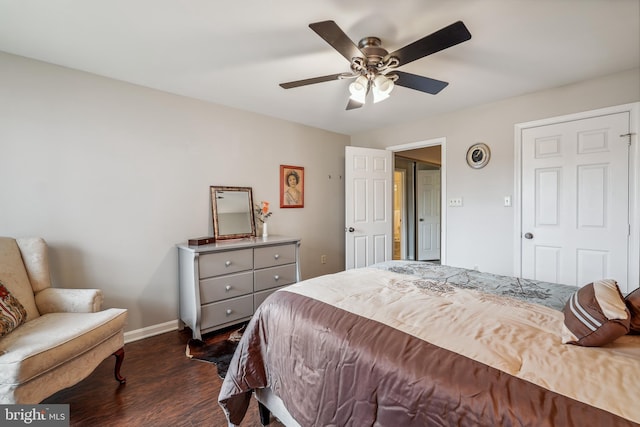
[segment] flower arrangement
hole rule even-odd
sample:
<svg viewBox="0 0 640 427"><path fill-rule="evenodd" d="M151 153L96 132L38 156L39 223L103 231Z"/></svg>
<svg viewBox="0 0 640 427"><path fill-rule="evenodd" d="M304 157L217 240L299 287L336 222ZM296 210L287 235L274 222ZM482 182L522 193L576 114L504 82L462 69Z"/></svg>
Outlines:
<svg viewBox="0 0 640 427"><path fill-rule="evenodd" d="M263 201L261 201L259 205L257 204L255 205L256 217L260 222L265 223L266 223L267 219L273 214L269 210L269 202Z"/></svg>

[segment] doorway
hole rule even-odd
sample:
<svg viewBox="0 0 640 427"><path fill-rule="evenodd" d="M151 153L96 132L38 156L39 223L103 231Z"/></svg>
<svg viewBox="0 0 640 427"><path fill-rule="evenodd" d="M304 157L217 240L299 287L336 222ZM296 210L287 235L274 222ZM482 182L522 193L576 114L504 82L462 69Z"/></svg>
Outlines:
<svg viewBox="0 0 640 427"><path fill-rule="evenodd" d="M443 195L443 140L435 140L388 148L394 152L394 177L393 214L394 218L393 237L393 259L443 261L443 215L441 202Z"/></svg>

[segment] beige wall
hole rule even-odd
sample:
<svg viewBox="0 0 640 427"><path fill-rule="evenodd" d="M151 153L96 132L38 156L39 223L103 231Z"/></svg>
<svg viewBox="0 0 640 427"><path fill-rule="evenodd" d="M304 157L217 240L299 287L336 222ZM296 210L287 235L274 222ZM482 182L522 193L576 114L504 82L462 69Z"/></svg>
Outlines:
<svg viewBox="0 0 640 427"><path fill-rule="evenodd" d="M254 199L270 201L275 210L270 222L270 233L300 236L302 275L307 278L344 269L344 207L343 194L344 148L349 142L349 137L280 120L202 102L6 54L0 52L0 236L42 236L50 243L53 281L58 286L103 288L106 306L129 308L128 331L178 319L176 243L212 233L209 185L253 186ZM305 207L301 209L279 209L279 164L305 167ZM319 263L322 254L327 255L327 264Z"/></svg>
<svg viewBox="0 0 640 427"><path fill-rule="evenodd" d="M617 105L640 101L640 69L633 70L546 91L529 94L439 116L352 136L351 145L375 148L383 148L442 137L446 137L446 198L463 197L463 207L447 208L446 244L447 250L447 264L471 268L478 266L479 270L509 275L513 273L514 255L514 209L503 206L504 196L513 196L514 189L514 124ZM492 158L489 164L483 169L475 170L467 166L465 156L468 147L477 142L485 142L490 146Z"/></svg>
<svg viewBox="0 0 640 427"><path fill-rule="evenodd" d="M73 287L98 287L105 290L105 305L129 308L129 331L177 319L177 268L175 243L211 233L209 185L253 186L255 200L269 200L276 210L270 222L270 234L287 234L302 237L302 271L304 279L344 269L344 146L349 144L379 148L441 137L447 137L447 196L464 198L464 208L447 208L448 263L511 275L513 264L513 210L502 206L503 197L514 193L514 124L549 117L640 100L640 73L638 69L557 89L527 95L411 123L350 137L178 96L6 54L0 52L0 235L13 236L41 235L52 245L52 274L55 285ZM278 209L278 176L280 163L305 167L305 209ZM464 161L466 149L475 142L487 142L492 149L492 161L482 170L471 170ZM322 254L327 255L327 264L319 264Z"/></svg>

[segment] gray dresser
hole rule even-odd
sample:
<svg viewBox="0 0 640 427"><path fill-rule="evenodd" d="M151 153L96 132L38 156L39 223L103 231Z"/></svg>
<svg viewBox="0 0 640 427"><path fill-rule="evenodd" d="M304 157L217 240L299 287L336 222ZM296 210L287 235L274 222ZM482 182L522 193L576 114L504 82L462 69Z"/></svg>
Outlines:
<svg viewBox="0 0 640 427"><path fill-rule="evenodd" d="M300 281L299 256L300 238L274 236L218 241L210 245L198 246L178 245L179 265L179 276L180 320L193 331L193 338L202 339L202 334L229 326L250 319L253 313L269 294L280 288Z"/></svg>

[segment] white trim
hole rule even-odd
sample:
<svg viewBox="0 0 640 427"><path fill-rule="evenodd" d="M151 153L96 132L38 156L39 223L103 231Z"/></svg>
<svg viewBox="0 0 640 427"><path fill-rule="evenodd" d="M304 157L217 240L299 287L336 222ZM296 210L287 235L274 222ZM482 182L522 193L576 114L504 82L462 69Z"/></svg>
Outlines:
<svg viewBox="0 0 640 427"><path fill-rule="evenodd" d="M179 320L174 320L163 323L154 325L131 331L129 331L124 333L124 340L125 344L147 338L164 333L172 331L179 329Z"/></svg>
<svg viewBox="0 0 640 427"><path fill-rule="evenodd" d="M386 150L397 152L428 147L441 145L441 163L440 167L441 173L441 257L440 255L441 264L446 264L447 256L447 240L446 235L447 225L447 208L446 199L447 195L446 190L446 137L439 137L439 138L386 147Z"/></svg>
<svg viewBox="0 0 640 427"><path fill-rule="evenodd" d="M630 230L628 268L628 287L627 292L633 291L632 285L640 283L640 151L638 134L640 133L640 102L609 107L561 116L548 118L514 125L514 185L514 244L513 248L514 258L514 275L520 278L522 269L521 238L522 231L521 208L521 201L522 133L526 129L558 123L623 112L630 112L630 119L631 145L629 155L629 212Z"/></svg>
<svg viewBox="0 0 640 427"><path fill-rule="evenodd" d="M400 234L400 252L400 259L406 259L407 253L407 225L407 203L405 195L407 182L406 177L406 169L398 169L394 168L394 184L395 182L395 172L399 173L401 176L402 189L401 196L402 200L400 202L402 209L401 225ZM392 240L393 238L393 232L392 230ZM394 202L394 209L395 207L395 200Z"/></svg>

